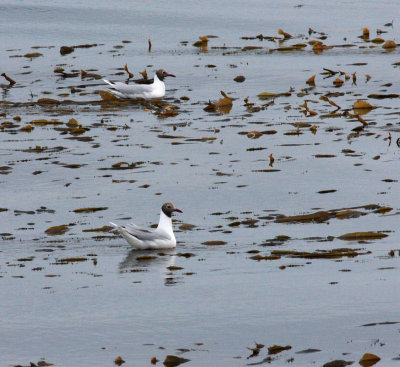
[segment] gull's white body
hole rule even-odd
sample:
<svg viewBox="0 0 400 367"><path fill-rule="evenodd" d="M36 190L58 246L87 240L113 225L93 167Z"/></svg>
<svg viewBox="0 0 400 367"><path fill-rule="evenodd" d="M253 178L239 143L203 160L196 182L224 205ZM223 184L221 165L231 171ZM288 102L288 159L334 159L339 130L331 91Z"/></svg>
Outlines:
<svg viewBox="0 0 400 367"><path fill-rule="evenodd" d="M125 226L120 226L110 222L127 241L131 245L138 250L153 249L168 249L176 247L176 239L173 232L172 219L168 217L161 209L159 222L157 228L153 231L149 231L138 226L132 223Z"/></svg>
<svg viewBox="0 0 400 367"><path fill-rule="evenodd" d="M109 92L119 98L133 99L140 98L150 99L153 98L160 98L164 97L165 93L165 86L164 82L159 79L155 73L154 78L154 82L151 84L132 84L130 85L120 82L113 83L105 79L102 80L109 85L110 85Z"/></svg>

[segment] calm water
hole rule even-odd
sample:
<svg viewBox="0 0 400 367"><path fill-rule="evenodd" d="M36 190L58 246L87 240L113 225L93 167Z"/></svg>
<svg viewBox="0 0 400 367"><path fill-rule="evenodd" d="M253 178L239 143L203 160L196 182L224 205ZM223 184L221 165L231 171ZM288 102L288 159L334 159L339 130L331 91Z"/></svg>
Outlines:
<svg viewBox="0 0 400 367"><path fill-rule="evenodd" d="M119 354L130 365L149 365L154 355L162 362L167 354L182 355L193 366L242 366L264 360L269 345L290 345L292 349L273 356L275 365L285 365L294 357L293 365L320 365L338 358L357 362L366 351L380 356L384 366L398 365L399 323L362 326L371 323L400 322L399 306L399 182L398 166L400 152L395 140L400 137L398 98L372 99L371 94L399 94L398 69L393 64L400 61L399 49L389 52L358 37L366 26L374 39L378 28L385 31L379 36L399 42L396 17L392 27L386 26L400 10L393 2L250 2L133 2L74 1L70 2L4 1L0 4L0 69L18 82L12 87L2 78L0 161L0 210L0 298L1 326L0 361L2 366L25 365L43 359L58 366L111 366ZM61 66L67 74L87 70L113 80L125 80L124 64L137 75L146 68L150 75L161 66L178 77L167 81L166 103L178 107L179 115L162 119L154 105L100 106L98 91L104 88L98 79L63 78L53 70ZM107 232L86 232L112 222L125 223L131 220L146 227L158 221L159 206L169 200L185 212L174 218L178 248L165 254L133 252L121 237ZM309 259L286 256L270 261L251 259L256 249L263 257L275 250L312 251L348 248L358 251L360 256L334 259ZM332 218L321 223L280 223L276 217L354 208L359 212L347 219ZM326 34L325 45L350 44L354 47L336 47L315 55L309 46L302 51L273 52L269 50L321 38L321 33L308 34L309 28ZM362 116L369 126L354 132L361 122L343 116L359 98L379 107ZM204 112L207 101L219 100L221 89L234 99L229 114ZM356 85L351 79L338 89L322 73L324 68L358 75ZM348 232L383 231L388 237L366 241L342 241L338 237ZM242 38L259 35L279 37L279 28L295 36L286 42ZM18 130L36 119L58 120L63 124L37 126L29 133ZM77 137L64 128L72 117L88 130ZM41 106L35 102L40 98L75 101L67 105ZM256 95L262 92L281 93L291 90L290 96L260 101ZM97 44L61 57L60 46ZM44 230L57 225L68 225L67 233L50 237ZM139 162L136 169L116 170L111 166L119 162ZM192 45L202 35L212 35L205 50ZM255 342L265 344L258 357L247 359ZM329 115L336 108L319 98L324 94L341 107L338 115ZM90 207L106 208L97 212L78 214L73 210ZM306 101L316 116L305 116L301 105ZM253 131L270 132L252 140L246 133ZM224 246L207 246L202 243L214 240L226 241ZM316 88L311 88L304 82L316 73ZM246 109L245 98L261 110ZM41 52L40 58L23 57L29 52ZM238 74L247 78L242 84L232 81ZM310 354L295 353L310 348L321 350ZM242 52L243 46L259 46L263 48ZM193 230L183 230L186 223L196 225ZM59 262L72 257L86 261ZM284 241L273 240L280 235L291 237ZM297 131L296 122L308 123ZM140 260L142 255L154 256L146 261ZM152 51L148 52L148 39L152 40ZM270 153L276 160L270 168Z"/></svg>

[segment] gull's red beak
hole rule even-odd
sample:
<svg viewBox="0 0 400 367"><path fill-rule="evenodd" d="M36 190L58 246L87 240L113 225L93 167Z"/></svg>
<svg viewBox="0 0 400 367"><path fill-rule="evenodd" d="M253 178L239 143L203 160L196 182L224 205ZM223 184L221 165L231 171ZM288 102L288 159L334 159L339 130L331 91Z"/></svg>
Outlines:
<svg viewBox="0 0 400 367"><path fill-rule="evenodd" d="M167 76L173 77L177 77L175 75L167 73Z"/></svg>
<svg viewBox="0 0 400 367"><path fill-rule="evenodd" d="M179 209L175 208L174 211L181 213L184 213Z"/></svg>

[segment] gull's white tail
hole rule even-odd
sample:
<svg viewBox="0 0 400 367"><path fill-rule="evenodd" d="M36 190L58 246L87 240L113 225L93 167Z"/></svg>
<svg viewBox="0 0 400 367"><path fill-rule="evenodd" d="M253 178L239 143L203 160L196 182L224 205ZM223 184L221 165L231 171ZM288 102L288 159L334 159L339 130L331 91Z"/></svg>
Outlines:
<svg viewBox="0 0 400 367"><path fill-rule="evenodd" d="M107 88L107 92L108 91L115 96L119 98L126 98L126 96L124 94L117 90L117 86L111 82L105 79L101 79L107 84L110 85L111 88Z"/></svg>

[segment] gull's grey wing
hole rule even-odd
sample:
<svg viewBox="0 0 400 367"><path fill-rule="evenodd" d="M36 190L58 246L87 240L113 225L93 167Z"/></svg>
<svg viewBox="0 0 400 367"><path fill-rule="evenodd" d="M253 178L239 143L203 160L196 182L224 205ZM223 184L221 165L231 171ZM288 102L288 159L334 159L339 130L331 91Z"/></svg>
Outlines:
<svg viewBox="0 0 400 367"><path fill-rule="evenodd" d="M137 230L139 230L145 232L151 232L143 228L138 226L134 223L129 223L124 226L123 227L127 229L129 231L134 230L132 231Z"/></svg>
<svg viewBox="0 0 400 367"><path fill-rule="evenodd" d="M170 238L166 235L158 232L154 232L143 229L133 224L129 224L127 227L121 226L123 228L130 234L140 240L145 241L166 240Z"/></svg>
<svg viewBox="0 0 400 367"><path fill-rule="evenodd" d="M136 84L128 85L124 83L118 82L117 82L112 85L112 89L113 88L122 93L127 95L134 94L139 94L143 93L150 92L152 91L152 87L150 85L144 84Z"/></svg>

